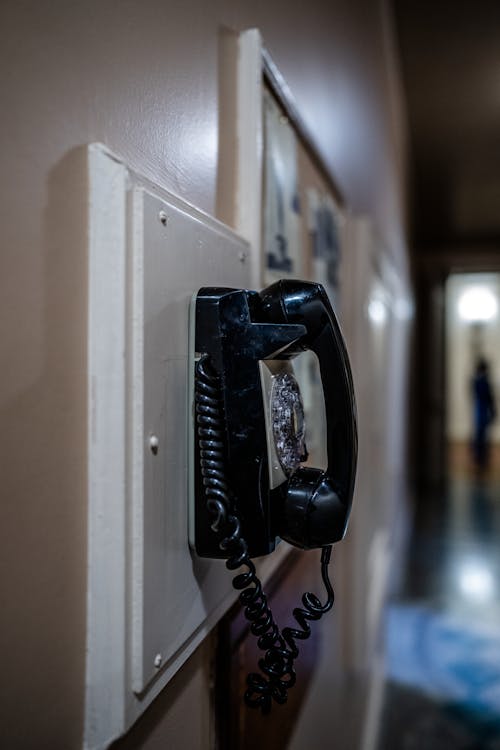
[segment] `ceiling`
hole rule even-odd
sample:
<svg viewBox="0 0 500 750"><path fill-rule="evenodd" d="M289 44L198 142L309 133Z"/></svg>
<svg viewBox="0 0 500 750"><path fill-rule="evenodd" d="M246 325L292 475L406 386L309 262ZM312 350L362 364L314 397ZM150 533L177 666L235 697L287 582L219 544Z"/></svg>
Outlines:
<svg viewBox="0 0 500 750"><path fill-rule="evenodd" d="M417 252L456 253L487 249L500 254L500 0L394 0L395 13L409 120L411 151L412 246Z"/></svg>

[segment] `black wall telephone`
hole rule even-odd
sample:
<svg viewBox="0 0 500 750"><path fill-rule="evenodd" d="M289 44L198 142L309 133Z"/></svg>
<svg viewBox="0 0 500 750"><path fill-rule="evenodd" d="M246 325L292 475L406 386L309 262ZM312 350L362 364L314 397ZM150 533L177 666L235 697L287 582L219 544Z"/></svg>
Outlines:
<svg viewBox="0 0 500 750"><path fill-rule="evenodd" d="M283 704L295 680L294 661L298 655L297 641L310 636L309 621L317 620L333 605L333 591L327 574L332 544L344 537L352 501L357 457L357 434L354 391L347 353L337 321L323 287L316 283L282 280L260 292L220 288L201 288L195 300L195 347L198 357L195 375L195 395L197 430L195 450L195 510L194 543L199 556L226 559L227 569L247 568L232 579L263 656L259 661L261 673L248 675L245 703L269 712L273 700ZM301 629L288 627L280 631L273 618L251 558L272 552L280 538L302 549L322 548L321 571L327 594L325 605L312 593L306 593L293 615ZM301 397L290 361L303 350L311 350L318 356L325 403L327 438L327 469L322 470L303 465L307 458Z"/></svg>

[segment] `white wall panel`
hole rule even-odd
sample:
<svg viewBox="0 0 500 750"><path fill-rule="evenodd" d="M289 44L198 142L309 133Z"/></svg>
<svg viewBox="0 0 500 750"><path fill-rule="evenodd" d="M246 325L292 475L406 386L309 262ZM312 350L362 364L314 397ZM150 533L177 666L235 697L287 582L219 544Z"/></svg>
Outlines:
<svg viewBox="0 0 500 750"><path fill-rule="evenodd" d="M100 145L89 147L89 444L89 542L86 747L104 747L135 720L189 656L236 597L223 561L201 560L188 547L188 439L193 406L188 403L188 322L191 297L202 286L250 287L251 259L247 243L221 224L174 197L151 189ZM259 567L264 579L287 552L283 546ZM151 447L151 437L158 443L155 452Z"/></svg>

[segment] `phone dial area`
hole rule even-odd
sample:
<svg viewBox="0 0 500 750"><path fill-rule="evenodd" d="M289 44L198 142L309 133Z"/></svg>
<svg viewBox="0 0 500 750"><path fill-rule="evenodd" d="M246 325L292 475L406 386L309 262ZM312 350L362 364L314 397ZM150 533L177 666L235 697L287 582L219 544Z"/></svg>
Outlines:
<svg viewBox="0 0 500 750"><path fill-rule="evenodd" d="M263 360L259 362L265 413L270 489L277 487L289 478L301 464L307 464L311 459L318 468L327 468L326 445L326 421L324 412L321 381L317 357L311 352L304 352L291 360Z"/></svg>

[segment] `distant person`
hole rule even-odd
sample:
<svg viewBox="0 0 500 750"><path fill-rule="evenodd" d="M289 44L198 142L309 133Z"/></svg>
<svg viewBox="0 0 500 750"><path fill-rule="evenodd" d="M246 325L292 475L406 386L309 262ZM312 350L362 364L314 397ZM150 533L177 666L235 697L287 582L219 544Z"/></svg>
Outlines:
<svg viewBox="0 0 500 750"><path fill-rule="evenodd" d="M474 428L473 451L476 467L481 471L485 470L488 466L489 455L488 432L489 425L493 422L496 416L496 410L494 398L489 378L489 367L487 362L484 358L480 358L477 363L473 383L474 411Z"/></svg>

